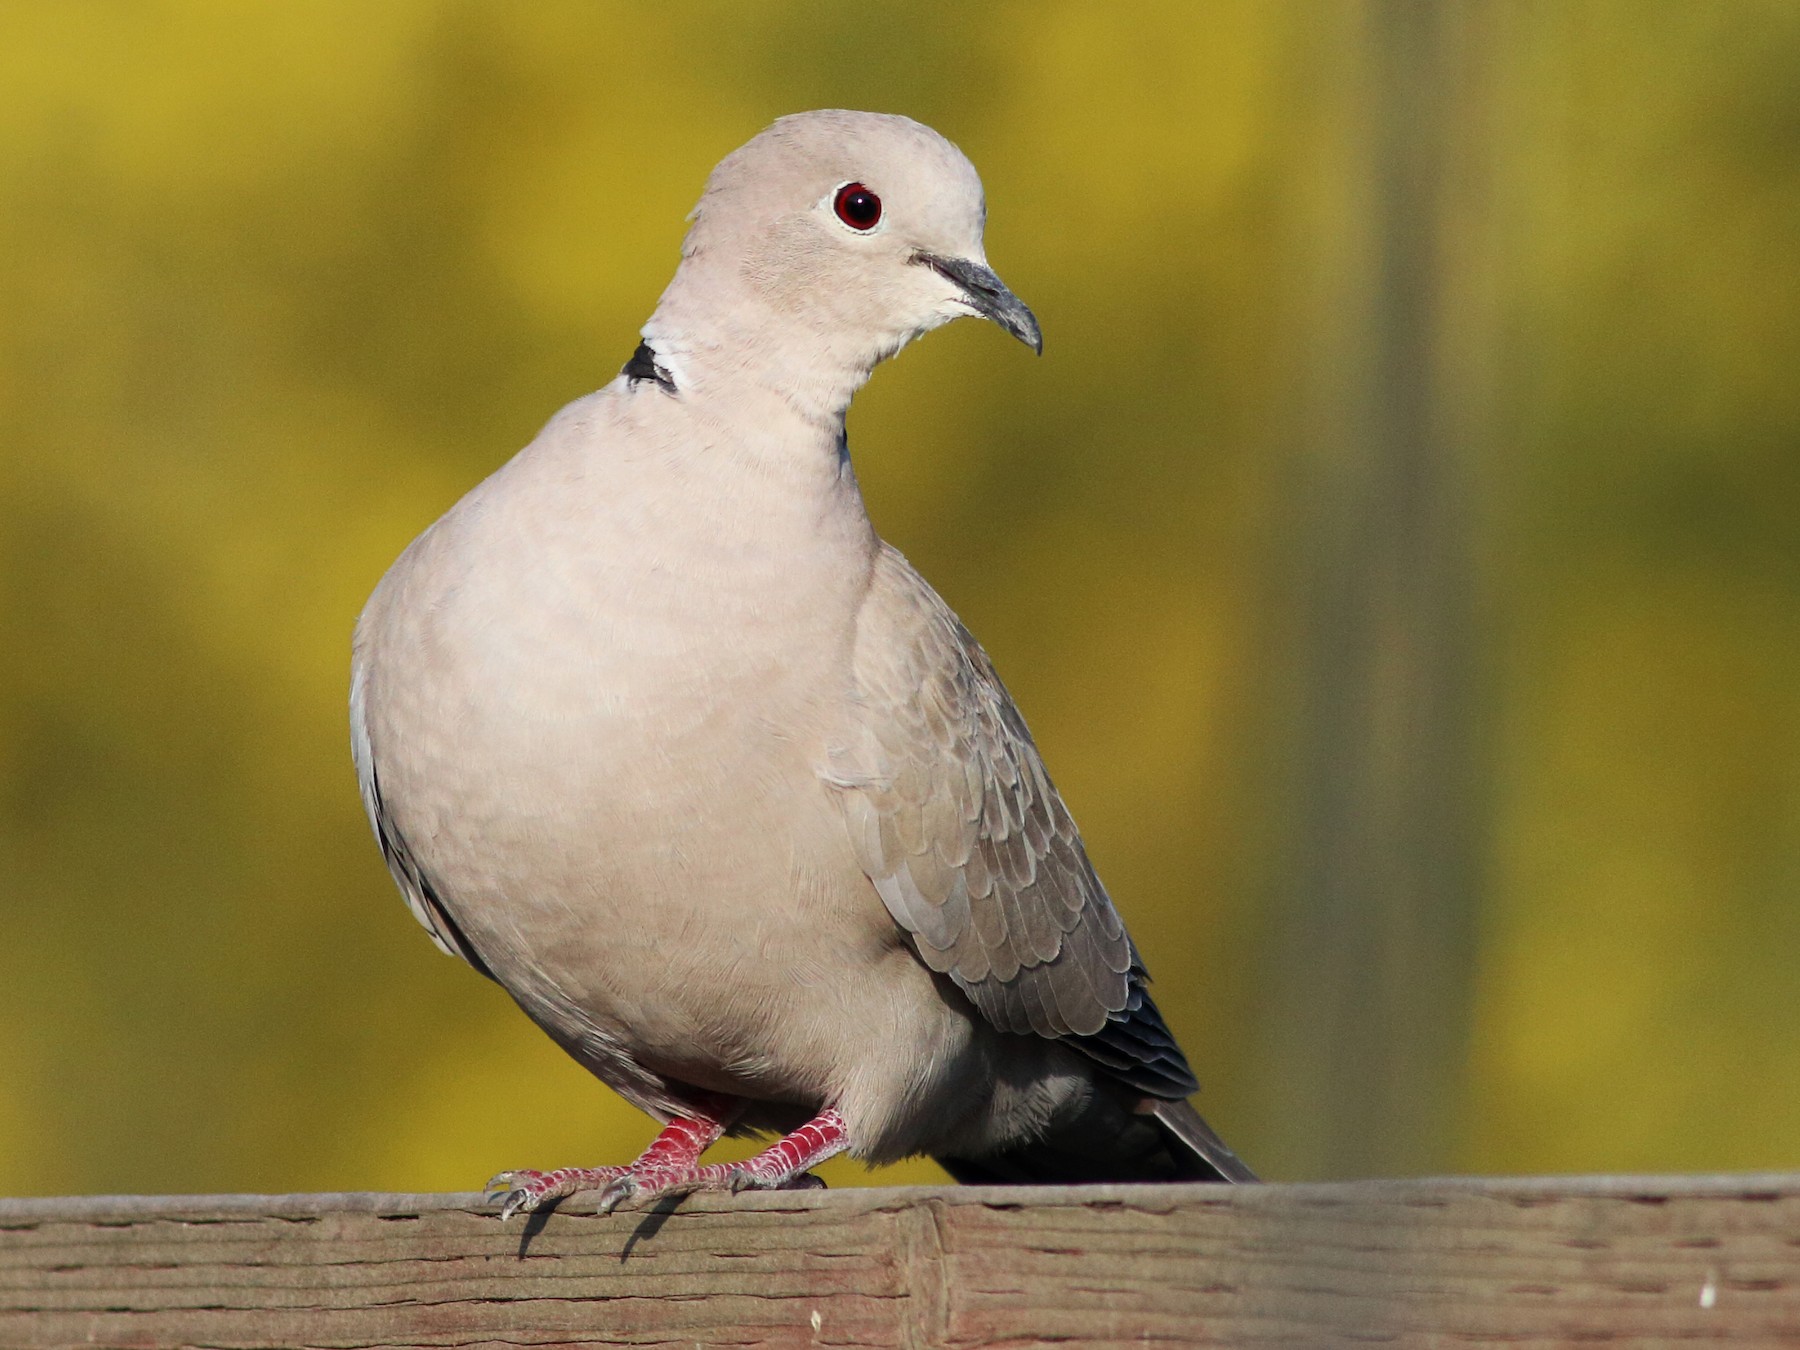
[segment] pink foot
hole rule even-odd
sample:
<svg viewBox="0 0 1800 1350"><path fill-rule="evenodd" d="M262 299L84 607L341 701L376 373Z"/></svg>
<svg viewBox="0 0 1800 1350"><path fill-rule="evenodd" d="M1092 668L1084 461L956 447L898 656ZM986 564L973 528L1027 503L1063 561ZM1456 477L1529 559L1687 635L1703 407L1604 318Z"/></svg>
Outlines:
<svg viewBox="0 0 1800 1350"><path fill-rule="evenodd" d="M549 1201L589 1190L602 1190L602 1212L609 1212L619 1201L606 1204L606 1194L612 1186L637 1172L658 1178L666 1174L684 1175L697 1168L700 1155L723 1135L725 1125L721 1120L696 1112L690 1117L672 1119L630 1167L563 1168L547 1172L527 1169L502 1172L487 1183L489 1193L505 1188L501 1212L502 1222L521 1212L532 1213Z"/></svg>
<svg viewBox="0 0 1800 1350"><path fill-rule="evenodd" d="M634 1165L604 1187L599 1203L600 1212L609 1213L627 1199L651 1199L664 1194L708 1190L740 1191L747 1189L807 1189L824 1185L809 1174L809 1169L843 1151L848 1145L847 1129L840 1114L829 1108L761 1153L741 1163L692 1165L678 1175L671 1169L651 1176Z"/></svg>
<svg viewBox="0 0 1800 1350"><path fill-rule="evenodd" d="M603 1187L627 1171L623 1166L606 1166L594 1168L562 1168L547 1172L531 1169L504 1170L489 1181L485 1189L491 1195L504 1191L500 1216L503 1222L517 1213L532 1213L549 1201L584 1191Z"/></svg>
<svg viewBox="0 0 1800 1350"><path fill-rule="evenodd" d="M835 1109L827 1108L812 1120L778 1141L768 1149L741 1164L715 1165L705 1171L723 1170L723 1179L730 1190L805 1188L824 1184L807 1176L811 1168L844 1151L849 1143L846 1123Z"/></svg>
<svg viewBox="0 0 1800 1350"><path fill-rule="evenodd" d="M718 1121L678 1119L671 1122L638 1160L628 1167L570 1168L547 1173L528 1170L501 1173L488 1188L509 1187L502 1206L502 1220L520 1212L531 1212L549 1200L587 1190L599 1189L598 1212L610 1213L627 1200L641 1200L699 1190L723 1190L803 1188L822 1184L808 1175L810 1168L842 1151L849 1144L844 1120L831 1108L744 1163L701 1165L697 1159L724 1131Z"/></svg>

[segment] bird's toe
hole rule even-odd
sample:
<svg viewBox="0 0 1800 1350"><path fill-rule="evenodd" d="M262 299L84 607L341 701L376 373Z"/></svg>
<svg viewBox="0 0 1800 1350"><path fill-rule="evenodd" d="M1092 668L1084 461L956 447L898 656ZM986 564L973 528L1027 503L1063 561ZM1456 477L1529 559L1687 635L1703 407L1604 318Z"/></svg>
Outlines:
<svg viewBox="0 0 1800 1350"><path fill-rule="evenodd" d="M500 1216L503 1222L520 1213L532 1213L550 1201L585 1191L608 1188L627 1172L625 1168L613 1166L594 1168L563 1168L548 1172L531 1169L516 1169L499 1173L489 1181L486 1191L490 1198L498 1197L501 1204Z"/></svg>

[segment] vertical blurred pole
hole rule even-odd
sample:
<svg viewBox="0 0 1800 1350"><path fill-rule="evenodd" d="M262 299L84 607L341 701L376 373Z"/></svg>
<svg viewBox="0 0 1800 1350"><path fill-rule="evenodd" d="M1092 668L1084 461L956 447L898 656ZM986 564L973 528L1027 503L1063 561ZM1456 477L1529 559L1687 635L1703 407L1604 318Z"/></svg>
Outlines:
<svg viewBox="0 0 1800 1350"><path fill-rule="evenodd" d="M1450 1166L1469 1029L1485 808L1473 690L1478 652L1474 489L1489 401L1485 373L1494 341L1483 279L1486 188L1493 160L1486 102L1492 86L1494 10L1485 0L1351 0L1316 64L1328 74L1318 102L1328 126L1318 171L1311 283L1303 314L1312 344L1303 380L1293 579L1300 589L1289 825L1271 974L1270 1164L1288 1176L1394 1175Z"/></svg>

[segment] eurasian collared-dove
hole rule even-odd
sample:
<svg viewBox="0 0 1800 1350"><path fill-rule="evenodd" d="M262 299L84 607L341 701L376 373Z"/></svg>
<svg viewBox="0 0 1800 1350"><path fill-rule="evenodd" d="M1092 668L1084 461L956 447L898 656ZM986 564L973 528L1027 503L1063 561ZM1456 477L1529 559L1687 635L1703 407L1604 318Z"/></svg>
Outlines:
<svg viewBox="0 0 1800 1350"><path fill-rule="evenodd" d="M876 364L922 333L965 314L986 317L1039 348L1037 321L985 263L983 190L971 163L936 132L900 116L828 110L783 118L717 166L694 213L679 267L620 377L557 413L535 440L413 542L378 585L357 626L350 704L362 795L389 866L414 913L440 947L497 981L572 1057L668 1128L631 1166L502 1173L506 1214L596 1187L603 1207L663 1190L800 1184L815 1163L845 1149L872 1163L929 1153L961 1180L1253 1179L1186 1101L1196 1081L1146 990L1148 976L1011 699L974 637L869 521L845 450L845 410ZM741 1166L701 1166L700 1154L724 1132L781 1131L783 1140Z"/></svg>

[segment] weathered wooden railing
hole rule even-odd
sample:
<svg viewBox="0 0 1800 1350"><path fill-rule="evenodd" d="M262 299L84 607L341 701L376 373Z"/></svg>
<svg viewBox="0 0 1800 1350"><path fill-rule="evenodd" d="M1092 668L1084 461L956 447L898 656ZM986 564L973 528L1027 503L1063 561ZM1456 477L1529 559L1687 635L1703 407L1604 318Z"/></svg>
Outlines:
<svg viewBox="0 0 1800 1350"><path fill-rule="evenodd" d="M671 1209L600 1217L574 1200L550 1215L504 1223L471 1195L207 1196L0 1200L0 1346L342 1347L609 1344L676 1346L1358 1345L1800 1345L1800 1175L1412 1181L1320 1185L902 1189L691 1197Z"/></svg>

